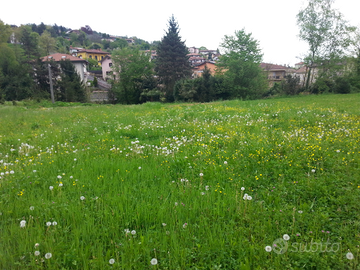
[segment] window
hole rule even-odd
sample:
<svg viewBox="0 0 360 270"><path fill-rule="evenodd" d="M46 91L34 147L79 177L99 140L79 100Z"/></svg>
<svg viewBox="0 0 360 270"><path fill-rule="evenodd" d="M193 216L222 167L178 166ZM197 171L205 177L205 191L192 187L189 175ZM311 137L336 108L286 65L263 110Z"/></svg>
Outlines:
<svg viewBox="0 0 360 270"><path fill-rule="evenodd" d="M89 55L89 58L92 59L92 55Z"/></svg>
<svg viewBox="0 0 360 270"><path fill-rule="evenodd" d="M101 60L103 60L103 56L101 56Z"/></svg>
<svg viewBox="0 0 360 270"><path fill-rule="evenodd" d="M98 58L99 57L95 56L95 60L98 60Z"/></svg>
<svg viewBox="0 0 360 270"><path fill-rule="evenodd" d="M112 67L112 63L109 63L109 67Z"/></svg>

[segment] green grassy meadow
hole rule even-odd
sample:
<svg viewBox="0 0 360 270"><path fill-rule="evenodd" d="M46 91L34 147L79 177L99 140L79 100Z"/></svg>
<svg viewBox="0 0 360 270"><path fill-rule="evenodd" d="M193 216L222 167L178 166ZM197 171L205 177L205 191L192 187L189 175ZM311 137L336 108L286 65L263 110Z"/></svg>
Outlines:
<svg viewBox="0 0 360 270"><path fill-rule="evenodd" d="M360 94L329 95L250 101L228 101L200 104L172 104L150 103L130 106L112 105L51 107L0 105L0 269L359 269L360 219Z"/></svg>

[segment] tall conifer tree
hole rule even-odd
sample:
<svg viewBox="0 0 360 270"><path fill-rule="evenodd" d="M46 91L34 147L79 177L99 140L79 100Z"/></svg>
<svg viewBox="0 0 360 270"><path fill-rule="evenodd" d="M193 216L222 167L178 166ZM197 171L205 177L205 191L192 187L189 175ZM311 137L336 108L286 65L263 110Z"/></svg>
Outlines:
<svg viewBox="0 0 360 270"><path fill-rule="evenodd" d="M157 47L157 56L155 69L165 89L163 89L166 100L170 102L174 101L174 86L177 81L191 76L191 67L189 61L187 48L179 35L179 31L178 24L175 20L173 15L169 20L168 30L166 34L161 41Z"/></svg>

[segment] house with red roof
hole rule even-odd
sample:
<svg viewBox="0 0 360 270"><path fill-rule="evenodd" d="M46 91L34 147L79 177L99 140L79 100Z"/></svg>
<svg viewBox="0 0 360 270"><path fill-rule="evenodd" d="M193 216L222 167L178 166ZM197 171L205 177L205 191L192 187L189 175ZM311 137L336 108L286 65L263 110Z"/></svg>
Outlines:
<svg viewBox="0 0 360 270"><path fill-rule="evenodd" d="M58 62L66 60L70 60L71 62L74 66L76 71L79 75L81 79L85 84L87 80L87 69L86 69L88 62L84 59L79 58L68 54L59 53L55 53L41 58L42 62L45 62L53 60L53 61Z"/></svg>

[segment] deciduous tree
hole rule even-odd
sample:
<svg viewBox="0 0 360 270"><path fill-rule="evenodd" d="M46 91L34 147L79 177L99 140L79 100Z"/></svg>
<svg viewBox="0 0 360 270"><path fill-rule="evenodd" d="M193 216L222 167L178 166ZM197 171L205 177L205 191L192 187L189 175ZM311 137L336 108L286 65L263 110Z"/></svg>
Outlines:
<svg viewBox="0 0 360 270"><path fill-rule="evenodd" d="M237 98L249 99L260 98L267 87L263 72L260 67L260 63L262 59L262 55L258 41L253 38L251 34L247 34L244 29L235 32L235 36L228 36L226 35L221 45L223 53L217 66L219 71L224 74L224 78L228 81L228 85L231 86L232 97Z"/></svg>
<svg viewBox="0 0 360 270"><path fill-rule="evenodd" d="M299 37L308 43L309 47L309 51L305 58L305 62L308 67L308 71L305 89L309 89L309 84L312 70L315 66L322 67L322 69L327 71L333 67L339 67L338 63L344 55L350 44L350 35L356 28L349 26L347 21L343 19L343 15L332 7L334 0L309 0L307 7L301 10L297 15L297 23L300 29Z"/></svg>

